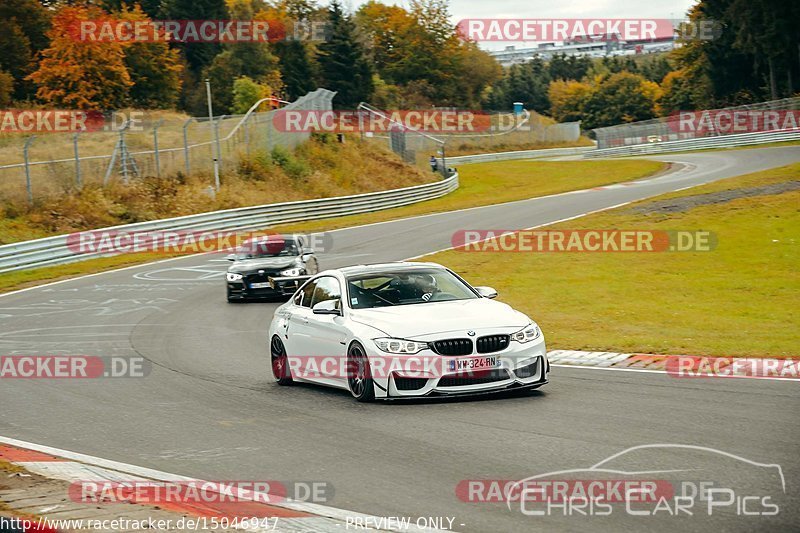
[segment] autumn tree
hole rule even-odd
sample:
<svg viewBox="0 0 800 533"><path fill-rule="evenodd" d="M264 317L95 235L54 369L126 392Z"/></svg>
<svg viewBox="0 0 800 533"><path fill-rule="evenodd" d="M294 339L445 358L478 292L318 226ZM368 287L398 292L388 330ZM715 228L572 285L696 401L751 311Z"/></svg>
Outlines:
<svg viewBox="0 0 800 533"><path fill-rule="evenodd" d="M628 72L619 72L599 81L584 105L584 127L588 129L638 121L654 118L657 114L657 102L660 96L660 89L657 84L645 80L642 76Z"/></svg>
<svg viewBox="0 0 800 533"><path fill-rule="evenodd" d="M589 101L593 94L594 90L591 84L572 80L554 80L549 84L548 94L551 105L550 115L559 122L565 122L582 120L585 118L586 108Z"/></svg>
<svg viewBox="0 0 800 533"><path fill-rule="evenodd" d="M27 77L37 85L37 97L49 105L71 108L90 110L117 109L127 104L128 90L133 84L125 64L125 53L123 45L114 41L82 41L76 33L80 20L101 20L109 18L101 9L93 7L62 7L55 15L47 35L50 39L50 46L42 52L38 69Z"/></svg>
<svg viewBox="0 0 800 533"><path fill-rule="evenodd" d="M429 99L439 105L454 105L477 108L488 96L488 87L502 77L502 71L494 59L474 43L462 40L450 19L446 0L411 0L408 11L398 6L389 6L373 1L364 4L358 11L355 18L367 41L370 55L380 77L387 85L398 87L400 93L416 101ZM425 93L431 88L430 97Z"/></svg>
<svg viewBox="0 0 800 533"><path fill-rule="evenodd" d="M675 112L694 109L694 99L690 81L683 70L677 70L668 73L663 79L661 85L662 95L659 101L660 113L663 117Z"/></svg>
<svg viewBox="0 0 800 533"><path fill-rule="evenodd" d="M10 73L0 70L0 106L6 107L11 103L14 85L14 78Z"/></svg>

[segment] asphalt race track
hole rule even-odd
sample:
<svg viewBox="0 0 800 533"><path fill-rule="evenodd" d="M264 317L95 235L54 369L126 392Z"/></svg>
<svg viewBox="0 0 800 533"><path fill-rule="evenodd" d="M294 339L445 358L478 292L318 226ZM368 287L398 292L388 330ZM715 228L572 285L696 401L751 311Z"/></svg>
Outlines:
<svg viewBox="0 0 800 533"><path fill-rule="evenodd" d="M266 330L277 303L226 304L222 275L228 263L210 254L150 264L23 291L0 297L0 348L5 355L68 354L142 356L154 364L147 378L80 380L4 380L0 385L0 435L188 476L218 480L318 480L330 482L336 490L331 506L382 516L454 516L457 531L602 530L606 531L673 530L788 530L800 523L800 429L797 414L800 398L797 382L744 379L680 381L662 374L555 367L549 386L534 394L452 401L358 404L342 391L306 386L279 389L270 376ZM677 443L716 448L756 462L780 464L786 479L785 503L776 517L633 517L619 512L607 517L529 517L500 503L475 504L458 501L454 488L463 479L517 479L558 470L588 467L628 447L659 443ZM451 235L459 229L531 227L694 185L800 161L800 146L669 155L660 159L681 163L675 171L630 185L427 216L335 231L333 249L319 257L322 267L402 259L449 247ZM625 466L631 470L648 470L656 459L691 462L686 453L676 450L633 455ZM711 477L746 475L741 461L720 461Z"/></svg>

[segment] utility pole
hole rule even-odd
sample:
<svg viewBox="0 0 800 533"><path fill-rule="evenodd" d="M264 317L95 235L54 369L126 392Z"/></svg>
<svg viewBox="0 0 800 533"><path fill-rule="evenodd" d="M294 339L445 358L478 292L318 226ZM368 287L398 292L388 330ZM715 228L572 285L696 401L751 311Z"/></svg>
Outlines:
<svg viewBox="0 0 800 533"><path fill-rule="evenodd" d="M216 126L213 116L210 81L209 79L205 79L207 97L209 121L214 133L214 141L216 153L213 158L214 173L215 181L215 190L220 191L219 161L221 156L220 151L218 128Z"/></svg>

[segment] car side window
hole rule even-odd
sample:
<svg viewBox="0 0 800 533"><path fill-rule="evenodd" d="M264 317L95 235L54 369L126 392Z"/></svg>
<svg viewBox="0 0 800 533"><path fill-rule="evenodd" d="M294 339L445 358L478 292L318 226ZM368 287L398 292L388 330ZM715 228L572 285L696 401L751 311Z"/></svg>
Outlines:
<svg viewBox="0 0 800 533"><path fill-rule="evenodd" d="M312 308L312 298L319 280L315 280L305 285L296 298L295 303L304 307ZM296 301L298 297L301 301Z"/></svg>
<svg viewBox="0 0 800 533"><path fill-rule="evenodd" d="M302 291L298 291L296 295L294 296L293 300L293 304L296 305L300 306L302 302L304 292Z"/></svg>
<svg viewBox="0 0 800 533"><path fill-rule="evenodd" d="M333 277L327 276L319 279L313 294L313 300L311 304L312 307L318 303L330 300L338 300L341 306L341 289L338 280Z"/></svg>

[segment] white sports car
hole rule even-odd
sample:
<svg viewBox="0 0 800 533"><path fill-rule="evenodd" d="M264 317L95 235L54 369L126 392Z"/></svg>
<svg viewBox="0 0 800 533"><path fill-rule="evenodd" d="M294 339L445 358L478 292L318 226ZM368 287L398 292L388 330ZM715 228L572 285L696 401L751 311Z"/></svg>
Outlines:
<svg viewBox="0 0 800 533"><path fill-rule="evenodd" d="M400 262L357 266L325 271L309 278L288 301L277 309L269 329L272 373L279 384L288 385L296 381L310 382L346 389L359 401L483 393L514 389L534 389L546 384L550 368L546 355L544 335L530 318L507 305L493 300L498 294L490 287L473 287L449 269L434 263ZM285 279L275 278L277 284Z"/></svg>

